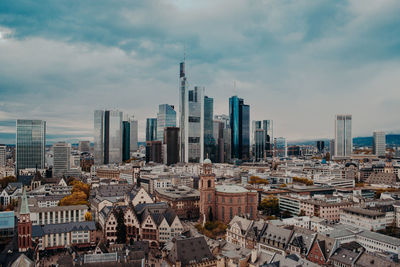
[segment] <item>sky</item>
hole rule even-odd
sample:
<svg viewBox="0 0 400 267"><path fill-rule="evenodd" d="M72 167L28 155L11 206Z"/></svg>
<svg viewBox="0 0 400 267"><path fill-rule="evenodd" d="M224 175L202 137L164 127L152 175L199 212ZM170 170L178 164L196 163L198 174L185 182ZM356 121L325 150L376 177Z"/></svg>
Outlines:
<svg viewBox="0 0 400 267"><path fill-rule="evenodd" d="M250 105L251 120L274 119L274 135L293 140L332 138L334 134L334 115L346 113L353 115L353 136L370 136L374 130L382 130L388 133L400 133L400 0L365 0L343 1L319 0L271 0L153 1L131 1L80 0L60 1L48 0L24 1L2 0L0 4L0 143L15 144L15 119L41 119L47 121L47 141L60 141L93 140L93 110L98 109L118 109L135 116L139 123L139 141L145 138L145 118L156 116L159 104L172 104L178 109L178 80L179 64L185 51L189 86L205 86L206 95L214 98L214 114L229 114L228 98L236 94Z"/></svg>

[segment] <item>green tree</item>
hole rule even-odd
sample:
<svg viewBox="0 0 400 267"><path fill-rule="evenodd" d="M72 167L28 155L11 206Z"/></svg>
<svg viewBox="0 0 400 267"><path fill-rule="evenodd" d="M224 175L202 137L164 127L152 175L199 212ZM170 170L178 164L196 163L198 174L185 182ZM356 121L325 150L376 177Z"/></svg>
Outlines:
<svg viewBox="0 0 400 267"><path fill-rule="evenodd" d="M268 216L279 215L279 202L278 198L274 198L276 197L272 198L263 199L260 204L258 208L259 210L263 211L264 214Z"/></svg>
<svg viewBox="0 0 400 267"><path fill-rule="evenodd" d="M117 240L116 242L120 244L124 244L126 243L126 239L127 231L125 222L124 217L124 213L122 209L120 207L117 213L117 224L116 228L117 232Z"/></svg>
<svg viewBox="0 0 400 267"><path fill-rule="evenodd" d="M0 184L3 189L6 188L9 183L13 182L17 182L17 180L15 176L7 176L1 179L0 180Z"/></svg>

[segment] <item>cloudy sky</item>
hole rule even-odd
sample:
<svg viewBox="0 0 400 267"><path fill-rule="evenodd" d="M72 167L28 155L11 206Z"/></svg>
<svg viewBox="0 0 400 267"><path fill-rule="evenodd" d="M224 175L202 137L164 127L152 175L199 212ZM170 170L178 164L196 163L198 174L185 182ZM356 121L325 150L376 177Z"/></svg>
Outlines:
<svg viewBox="0 0 400 267"><path fill-rule="evenodd" d="M93 109L119 109L136 117L139 121L139 138L144 139L145 117L155 117L159 104L168 103L178 107L178 64L182 59L185 46L187 57L187 70L190 86L201 85L206 87L206 94L215 100L215 114L228 113L228 97L236 94L251 106L251 119L274 119L275 136L283 136L291 140L333 137L334 115L338 113L349 113L353 115L353 132L355 136L368 136L375 130L384 130L391 133L400 133L400 0L356 0L352 1L312 0L187 1L144 1L28 0L24 1L2 0L0 4L0 143L15 143L15 118L43 119L47 121L48 140L71 140L92 138L93 126Z"/></svg>

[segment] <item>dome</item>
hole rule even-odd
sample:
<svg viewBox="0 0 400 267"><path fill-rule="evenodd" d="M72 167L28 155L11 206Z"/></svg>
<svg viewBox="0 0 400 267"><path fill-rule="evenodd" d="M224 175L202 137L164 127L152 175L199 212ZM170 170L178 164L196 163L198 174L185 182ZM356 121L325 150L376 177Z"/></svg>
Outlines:
<svg viewBox="0 0 400 267"><path fill-rule="evenodd" d="M206 164L212 164L211 160L207 158L208 159L205 159L203 163Z"/></svg>

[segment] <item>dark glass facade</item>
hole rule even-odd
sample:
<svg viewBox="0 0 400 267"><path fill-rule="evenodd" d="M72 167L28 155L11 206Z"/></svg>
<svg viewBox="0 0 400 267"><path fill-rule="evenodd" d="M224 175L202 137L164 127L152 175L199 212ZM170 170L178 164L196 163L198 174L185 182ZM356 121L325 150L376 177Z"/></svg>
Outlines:
<svg viewBox="0 0 400 267"><path fill-rule="evenodd" d="M215 141L213 130L213 106L214 102L212 98L205 96L204 99L204 153L205 157L208 157L212 162L216 162L217 160L216 139Z"/></svg>
<svg viewBox="0 0 400 267"><path fill-rule="evenodd" d="M146 141L153 141L157 139L157 118L147 118L146 123Z"/></svg>
<svg viewBox="0 0 400 267"><path fill-rule="evenodd" d="M165 152L165 157L164 155L166 165L168 165L175 164L179 162L179 128L177 127L166 127L164 130L164 144L166 149Z"/></svg>
<svg viewBox="0 0 400 267"><path fill-rule="evenodd" d="M128 161L126 160L130 159L130 122L127 121L123 121L123 143L122 160L124 161Z"/></svg>
<svg viewBox="0 0 400 267"><path fill-rule="evenodd" d="M243 99L234 96L229 99L229 112L230 116L231 136L231 152L232 158L247 160L249 159L250 140L249 135L250 137L250 109L249 105L245 105Z"/></svg>

